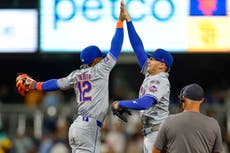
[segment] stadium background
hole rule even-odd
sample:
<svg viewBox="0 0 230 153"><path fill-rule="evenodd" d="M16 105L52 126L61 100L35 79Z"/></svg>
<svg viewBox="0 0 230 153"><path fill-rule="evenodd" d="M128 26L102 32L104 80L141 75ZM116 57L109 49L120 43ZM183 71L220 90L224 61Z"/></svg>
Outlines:
<svg viewBox="0 0 230 153"><path fill-rule="evenodd" d="M23 48L12 48L13 52L9 48L14 45L9 41L8 49L3 50L4 42L4 37L0 36L0 46L1 50L0 57L1 72L0 87L0 146L9 147L8 153L34 153L38 152L45 153L43 150L49 145L52 149L48 152L63 153L69 152L67 136L68 128L76 113L74 105L74 95L73 91L43 93L35 91L30 93L25 97L21 97L17 92L15 86L15 78L18 72L24 72L30 74L35 80L42 81L54 78L59 78L67 75L80 66L79 55L79 50L65 51L65 49L55 50L51 52L43 52L50 49L41 49L40 29L39 14L40 9L38 0L34 1L22 0L1 0L0 5L0 14L2 10L17 9L26 10L33 9L38 12L38 20L37 27L38 33L35 45L35 49L30 49L31 53L27 53ZM230 73L229 69L230 63L230 40L230 33L229 29L224 29L226 34L221 36L228 46L224 50L217 47L205 48L201 48L182 50L178 52L172 52L174 59L174 64L171 70L169 78L171 82L171 100L170 109L171 113L176 113L180 111L177 96L182 86L191 83L196 82L203 86L206 92L206 99L205 103L202 107L202 112L217 119L221 127L223 137L224 149L223 153L230 153L230 121L229 117L230 97ZM102 139L102 153L140 153L142 137L139 133L141 126L138 116L138 113L134 111L132 116L127 124L122 123L109 113L103 128ZM140 84L142 83L143 77L139 72L139 68L134 53L126 51L122 52L120 57L118 63L112 71L110 77L110 103L115 99L133 99L137 97ZM225 9L225 13L221 14L214 14L211 16L225 16L227 25L230 22L229 9ZM218 0L219 3L224 4L229 7L229 1L225 0ZM0 32L4 28L0 22ZM10 142L5 141L8 137ZM103 25L104 29L108 25ZM27 43L31 43L28 39ZM150 36L149 39L155 36ZM99 35L94 37L101 37Z"/></svg>

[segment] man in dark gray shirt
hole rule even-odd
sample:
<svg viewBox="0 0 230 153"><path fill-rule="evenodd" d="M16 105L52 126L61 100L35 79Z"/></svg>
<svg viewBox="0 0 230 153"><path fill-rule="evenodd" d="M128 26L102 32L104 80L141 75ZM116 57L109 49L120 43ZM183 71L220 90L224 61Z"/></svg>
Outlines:
<svg viewBox="0 0 230 153"><path fill-rule="evenodd" d="M217 121L213 118L204 115L200 113L200 106L204 100L204 92L201 86L197 84L191 84L184 87L181 91L179 97L180 101L182 102L183 112L174 115L170 115L164 122L161 127L154 145L153 149L153 153L164 153L162 152L171 153L220 153L222 150L222 139L219 125Z"/></svg>

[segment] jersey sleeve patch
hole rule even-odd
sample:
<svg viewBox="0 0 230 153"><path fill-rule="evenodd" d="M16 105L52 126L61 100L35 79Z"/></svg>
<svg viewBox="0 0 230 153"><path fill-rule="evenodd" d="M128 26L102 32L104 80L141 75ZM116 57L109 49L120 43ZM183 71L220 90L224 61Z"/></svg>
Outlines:
<svg viewBox="0 0 230 153"><path fill-rule="evenodd" d="M109 62L109 58L107 56L104 58L104 62L107 63Z"/></svg>

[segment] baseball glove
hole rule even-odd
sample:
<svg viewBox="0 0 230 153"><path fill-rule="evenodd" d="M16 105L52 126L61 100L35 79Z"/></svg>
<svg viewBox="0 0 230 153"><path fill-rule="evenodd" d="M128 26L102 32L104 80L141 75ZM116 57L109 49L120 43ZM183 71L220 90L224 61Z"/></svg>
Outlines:
<svg viewBox="0 0 230 153"><path fill-rule="evenodd" d="M132 115L130 111L127 109L123 108L119 109L115 109L113 105L112 104L111 110L112 108L113 115L115 115L120 119L125 122L127 122L128 116L131 116Z"/></svg>
<svg viewBox="0 0 230 153"><path fill-rule="evenodd" d="M24 96L32 89L33 89L32 87L33 85L36 81L31 78L31 77L24 73L19 73L16 79L16 88L17 88L20 95Z"/></svg>

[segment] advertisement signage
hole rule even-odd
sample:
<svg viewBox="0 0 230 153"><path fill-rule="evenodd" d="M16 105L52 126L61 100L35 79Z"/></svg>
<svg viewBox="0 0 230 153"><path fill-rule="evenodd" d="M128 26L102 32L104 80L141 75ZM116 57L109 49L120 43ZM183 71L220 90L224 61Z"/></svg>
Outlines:
<svg viewBox="0 0 230 153"><path fill-rule="evenodd" d="M131 17L136 30L143 42L146 51L151 51L157 48L163 48L173 52L221 52L230 51L230 28L229 3L225 0L141 0L125 0L125 3ZM40 50L43 52L79 52L88 45L96 45L102 50L107 52L110 48L111 40L115 31L115 27L118 17L120 9L120 0L48 0L41 0L40 9L40 24ZM122 51L128 52L133 51L129 41L126 25L124 21L124 28L125 36Z"/></svg>
<svg viewBox="0 0 230 153"><path fill-rule="evenodd" d="M40 39L41 43L40 46L42 52L49 52L66 51L73 52L80 51L85 47L89 45L96 45L104 51L108 51L110 48L111 40L115 31L116 21L117 21L120 9L120 0L112 0L114 1L102 0L41 0L41 20ZM188 5L188 1L158 0L150 0L146 1L140 0L126 0L126 5L138 33L142 39L145 49L150 51L159 48L163 48L176 52L185 51L187 44L187 13L189 9ZM125 32L125 38L122 50L125 51L133 51L129 42L126 28L126 24L124 22Z"/></svg>
<svg viewBox="0 0 230 153"><path fill-rule="evenodd" d="M221 52L230 51L230 19L228 15L227 17L227 7L226 0L190 0L190 11L189 24L188 32L189 30L188 41L189 39L188 47L188 51L191 52L217 52L217 51Z"/></svg>
<svg viewBox="0 0 230 153"><path fill-rule="evenodd" d="M0 53L31 53L37 51L37 12L36 10L14 9L2 9L0 12Z"/></svg>

